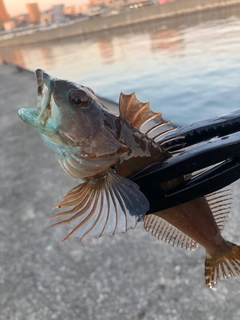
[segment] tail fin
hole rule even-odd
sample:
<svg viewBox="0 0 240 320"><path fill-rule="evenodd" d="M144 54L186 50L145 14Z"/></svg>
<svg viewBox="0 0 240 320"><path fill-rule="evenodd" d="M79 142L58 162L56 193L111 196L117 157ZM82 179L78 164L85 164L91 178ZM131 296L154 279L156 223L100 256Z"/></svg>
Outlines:
<svg viewBox="0 0 240 320"><path fill-rule="evenodd" d="M230 277L240 276L240 246L237 245L232 243L228 242L228 244L230 248L229 253L226 254L226 255L216 259L207 252L206 256L205 265L205 275L206 283L207 287L212 288L216 287L216 286L220 280L225 279L232 278Z"/></svg>

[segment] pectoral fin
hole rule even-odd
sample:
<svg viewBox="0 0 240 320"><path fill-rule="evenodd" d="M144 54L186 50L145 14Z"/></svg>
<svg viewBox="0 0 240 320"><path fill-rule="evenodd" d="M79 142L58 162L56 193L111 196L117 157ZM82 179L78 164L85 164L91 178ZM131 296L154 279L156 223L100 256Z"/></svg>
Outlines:
<svg viewBox="0 0 240 320"><path fill-rule="evenodd" d="M134 228L138 222L142 220L149 207L147 199L140 191L138 186L130 180L109 172L105 175L97 179L91 180L79 185L71 190L63 199L60 204L54 207L53 209L64 207L74 207L70 210L66 211L57 214L52 218L56 218L69 215L69 218L56 223L52 226L74 222L75 224L73 229L63 240L63 241L74 235L78 236L81 242L85 238L92 237L97 238L106 235L112 236L116 233L121 233Z"/></svg>

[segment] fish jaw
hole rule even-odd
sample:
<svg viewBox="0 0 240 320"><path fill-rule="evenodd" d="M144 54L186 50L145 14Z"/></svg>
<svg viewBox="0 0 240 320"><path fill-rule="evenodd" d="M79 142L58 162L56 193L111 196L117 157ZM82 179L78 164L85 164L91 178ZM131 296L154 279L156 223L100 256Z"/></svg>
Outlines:
<svg viewBox="0 0 240 320"><path fill-rule="evenodd" d="M25 122L30 125L34 127L36 123L38 117L38 113L37 109L31 109L21 108L18 112L19 117Z"/></svg>
<svg viewBox="0 0 240 320"><path fill-rule="evenodd" d="M48 134L53 134L56 130L58 119L60 115L57 105L56 105L52 96L52 83L54 79L50 77L50 76L40 69L37 69L35 73L37 81L38 89L37 105L37 109L28 109L22 108L18 111L18 115L19 115L21 119L41 133Z"/></svg>
<svg viewBox="0 0 240 320"><path fill-rule="evenodd" d="M42 126L38 121L39 116L38 111L37 109L29 109L21 108L18 112L19 117L25 122L30 125L34 128L40 133L50 134L55 132L56 128L54 125L49 122Z"/></svg>

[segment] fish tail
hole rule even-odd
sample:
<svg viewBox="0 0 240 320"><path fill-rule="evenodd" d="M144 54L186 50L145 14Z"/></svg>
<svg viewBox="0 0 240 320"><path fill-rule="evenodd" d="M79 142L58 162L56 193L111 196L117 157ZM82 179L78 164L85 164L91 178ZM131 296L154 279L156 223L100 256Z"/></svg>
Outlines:
<svg viewBox="0 0 240 320"><path fill-rule="evenodd" d="M226 242L229 247L229 251L220 258L216 258L211 256L209 252L206 253L205 266L205 274L206 286L210 288L215 288L220 280L225 279L231 278L236 276L240 276L240 246L230 242Z"/></svg>

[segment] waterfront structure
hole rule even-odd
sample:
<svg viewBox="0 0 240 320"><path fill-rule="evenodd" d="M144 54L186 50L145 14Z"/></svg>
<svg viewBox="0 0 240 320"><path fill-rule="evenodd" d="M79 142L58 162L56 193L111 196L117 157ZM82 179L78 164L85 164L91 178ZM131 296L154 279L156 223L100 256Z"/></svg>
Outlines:
<svg viewBox="0 0 240 320"><path fill-rule="evenodd" d="M88 15L93 17L96 16L101 16L108 15L110 11L110 8L108 7L103 4L98 4L100 5L95 5L89 6Z"/></svg>
<svg viewBox="0 0 240 320"><path fill-rule="evenodd" d="M134 9L135 7L135 9L143 6L151 4L153 2L157 3L158 0L139 0L141 1L135 0L126 0L126 4L130 9ZM167 1L169 0L165 0Z"/></svg>
<svg viewBox="0 0 240 320"><path fill-rule="evenodd" d="M126 0L104 0L104 3L107 7L117 9L124 8L122 7L126 6Z"/></svg>
<svg viewBox="0 0 240 320"><path fill-rule="evenodd" d="M38 3L27 3L26 5L29 17L29 22L33 24L39 24L40 22L41 13L38 6Z"/></svg>
<svg viewBox="0 0 240 320"><path fill-rule="evenodd" d="M3 23L10 20L10 18L6 10L3 0L0 0L0 28L4 27L3 26Z"/></svg>
<svg viewBox="0 0 240 320"><path fill-rule="evenodd" d="M41 15L40 20L40 24L43 26L47 26L51 24L52 24L53 20L53 18L51 12L46 12L42 14Z"/></svg>

